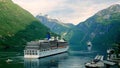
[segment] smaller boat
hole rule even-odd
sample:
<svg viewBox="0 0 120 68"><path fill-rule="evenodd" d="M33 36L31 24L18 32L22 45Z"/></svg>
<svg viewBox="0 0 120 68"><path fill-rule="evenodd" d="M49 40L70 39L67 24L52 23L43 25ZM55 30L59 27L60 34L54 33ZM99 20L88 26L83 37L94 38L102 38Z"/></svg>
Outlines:
<svg viewBox="0 0 120 68"><path fill-rule="evenodd" d="M92 46L92 44L90 41L88 42L87 43L88 46Z"/></svg>
<svg viewBox="0 0 120 68"><path fill-rule="evenodd" d="M13 61L14 60L8 59L5 61L8 63Z"/></svg>
<svg viewBox="0 0 120 68"><path fill-rule="evenodd" d="M92 48L92 44L89 40L87 43L88 48L89 52Z"/></svg>

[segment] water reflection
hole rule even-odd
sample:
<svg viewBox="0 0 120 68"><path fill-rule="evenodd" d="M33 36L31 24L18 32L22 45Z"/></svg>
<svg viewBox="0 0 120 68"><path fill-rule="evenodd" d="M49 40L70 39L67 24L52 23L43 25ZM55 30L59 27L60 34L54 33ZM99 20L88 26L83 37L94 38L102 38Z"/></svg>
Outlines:
<svg viewBox="0 0 120 68"><path fill-rule="evenodd" d="M59 62L64 60L68 58L68 53L64 53L60 54L48 57L39 59L24 59L24 68L58 68L59 64Z"/></svg>
<svg viewBox="0 0 120 68"><path fill-rule="evenodd" d="M81 51L69 51L69 55L68 53L65 53L57 55L44 58L38 59L24 59L24 68L85 68L84 65L84 63L88 61L89 60L91 60L94 56L92 55L96 52Z"/></svg>
<svg viewBox="0 0 120 68"><path fill-rule="evenodd" d="M88 50L91 51L92 47L92 45L90 46L88 46Z"/></svg>

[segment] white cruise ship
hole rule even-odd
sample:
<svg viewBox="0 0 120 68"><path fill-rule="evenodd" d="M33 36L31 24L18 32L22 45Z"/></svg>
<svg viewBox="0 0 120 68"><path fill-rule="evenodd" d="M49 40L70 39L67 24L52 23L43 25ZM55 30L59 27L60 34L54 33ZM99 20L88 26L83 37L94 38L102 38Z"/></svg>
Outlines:
<svg viewBox="0 0 120 68"><path fill-rule="evenodd" d="M67 42L63 40L59 40L55 38L54 40L53 38L48 40L47 39L45 40L34 41L28 42L26 48L25 46L24 54L24 58L39 58L48 56L57 54L65 52L69 49L68 43Z"/></svg>

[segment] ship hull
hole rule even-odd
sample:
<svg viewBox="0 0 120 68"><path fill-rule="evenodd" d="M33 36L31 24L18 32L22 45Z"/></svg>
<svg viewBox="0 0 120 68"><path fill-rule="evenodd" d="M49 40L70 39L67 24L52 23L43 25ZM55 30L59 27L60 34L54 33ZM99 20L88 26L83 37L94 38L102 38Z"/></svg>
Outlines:
<svg viewBox="0 0 120 68"><path fill-rule="evenodd" d="M52 50L42 51L43 52L38 51L38 55L24 55L24 58L41 58L54 55L66 52L68 51L69 47L68 46L64 48L50 49Z"/></svg>

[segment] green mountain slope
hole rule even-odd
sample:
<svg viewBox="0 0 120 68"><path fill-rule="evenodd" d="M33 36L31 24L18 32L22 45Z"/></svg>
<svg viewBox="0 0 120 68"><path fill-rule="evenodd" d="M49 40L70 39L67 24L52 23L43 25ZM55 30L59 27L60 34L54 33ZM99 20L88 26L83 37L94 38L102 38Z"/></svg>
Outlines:
<svg viewBox="0 0 120 68"><path fill-rule="evenodd" d="M120 38L119 40L120 34L120 5L118 4L114 5L113 5L107 8L100 11L93 16L89 18L85 21L79 24L75 27L76 28L70 31L72 32L68 33L73 35L70 36L70 40L68 40L72 43L77 44L86 45L86 42L91 41L93 43L94 47L94 49L103 49L104 45L106 49L107 48L110 47L113 43L120 42ZM84 49L84 46L83 47Z"/></svg>
<svg viewBox="0 0 120 68"><path fill-rule="evenodd" d="M12 2L11 0L0 0L0 49L1 47L4 51L4 49L8 49L12 48L19 47L26 44L26 42L33 40L41 39L45 37L47 32L49 31L49 29L43 25L28 12Z"/></svg>
<svg viewBox="0 0 120 68"><path fill-rule="evenodd" d="M15 33L20 30L23 29L25 29L25 26L29 25L29 21L30 22L35 20L32 15L18 6L15 4L11 2L13 1L9 0L0 0L0 33L2 36L6 36L4 35L8 36L10 34Z"/></svg>

